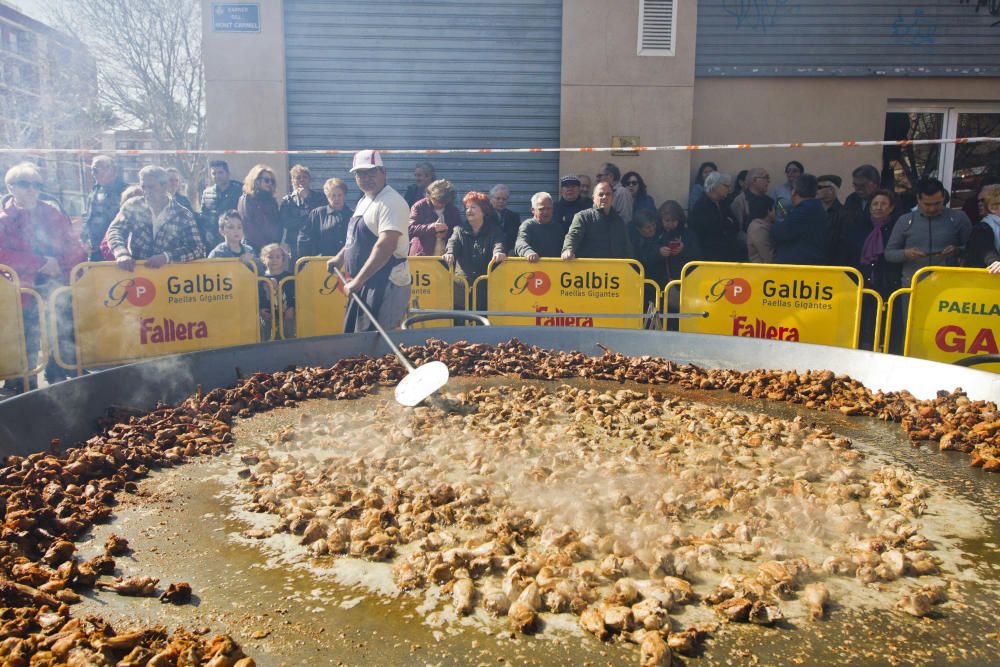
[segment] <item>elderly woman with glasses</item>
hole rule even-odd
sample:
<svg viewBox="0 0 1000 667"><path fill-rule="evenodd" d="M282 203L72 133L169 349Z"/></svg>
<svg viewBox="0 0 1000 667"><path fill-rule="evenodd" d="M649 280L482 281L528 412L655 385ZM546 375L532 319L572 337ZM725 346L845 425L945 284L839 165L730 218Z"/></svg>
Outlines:
<svg viewBox="0 0 1000 667"><path fill-rule="evenodd" d="M6 172L4 180L10 196L0 211L0 263L10 267L17 273L21 286L34 288L46 297L56 288L67 283L72 268L88 258L82 246L74 237L70 220L58 207L40 199L43 182L40 172L34 164L25 162L13 166ZM35 302L24 300L26 336L29 354L29 366L34 366L30 358L40 348L40 333ZM52 362L46 370L46 376L51 382L66 376Z"/></svg>
<svg viewBox="0 0 1000 667"><path fill-rule="evenodd" d="M633 200L633 217L640 211L645 210L655 214L657 210L654 199L648 194L646 184L640 175L634 171L629 171L622 178L622 183L628 190L632 196Z"/></svg>
<svg viewBox="0 0 1000 667"><path fill-rule="evenodd" d="M746 261L746 246L740 242L738 225L733 219L729 210L722 207L721 203L730 192L733 181L730 175L722 172L714 171L707 176L704 183L704 194L696 203L689 216L689 223L697 238L702 252L702 259L710 261L735 262Z"/></svg>
<svg viewBox="0 0 1000 667"><path fill-rule="evenodd" d="M244 181L243 192L236 207L243 220L245 239L253 248L261 248L272 243L282 243L284 229L280 220L278 203L275 197L277 183L274 170L267 165L259 164L251 168Z"/></svg>

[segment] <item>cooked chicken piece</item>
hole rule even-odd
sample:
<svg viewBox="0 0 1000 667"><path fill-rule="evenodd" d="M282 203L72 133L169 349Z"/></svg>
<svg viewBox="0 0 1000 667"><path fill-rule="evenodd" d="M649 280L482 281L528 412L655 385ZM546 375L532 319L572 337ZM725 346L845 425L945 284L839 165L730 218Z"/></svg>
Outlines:
<svg viewBox="0 0 1000 667"><path fill-rule="evenodd" d="M648 598L631 606L633 616L636 624L640 625L648 630L658 630L666 625L669 617L667 611L661 606L659 601L652 598Z"/></svg>
<svg viewBox="0 0 1000 667"><path fill-rule="evenodd" d="M104 553L109 556L118 556L127 554L131 551L127 539L116 534L112 534L107 538L104 548Z"/></svg>
<svg viewBox="0 0 1000 667"><path fill-rule="evenodd" d="M723 616L727 620L731 622L747 622L753 603L749 600L745 598L734 598L725 601L715 606L715 610Z"/></svg>
<svg viewBox="0 0 1000 667"><path fill-rule="evenodd" d="M685 655L693 655L697 649L698 632L693 629L687 629L679 632L672 632L668 635L667 642L668 646L673 652Z"/></svg>
<svg viewBox="0 0 1000 667"><path fill-rule="evenodd" d="M780 609L776 604L768 604L760 600L754 602L749 614L748 618L750 622L755 624L769 626L779 621L785 619Z"/></svg>
<svg viewBox="0 0 1000 667"><path fill-rule="evenodd" d="M903 595L895 605L896 608L916 617L921 617L925 616L931 612L934 598L928 593L921 590L917 590Z"/></svg>
<svg viewBox="0 0 1000 667"><path fill-rule="evenodd" d="M609 604L603 605L601 610L605 626L613 633L618 633L632 629L634 622L634 618L632 614L632 610L628 607L620 605Z"/></svg>
<svg viewBox="0 0 1000 667"><path fill-rule="evenodd" d="M825 585L821 583L811 583L806 586L803 591L803 599L809 611L810 618L813 620L819 620L825 617L826 607L829 602L829 593Z"/></svg>
<svg viewBox="0 0 1000 667"><path fill-rule="evenodd" d="M694 590L689 582L678 577L672 576L665 576L663 579L663 585L670 593L675 603L684 605L694 600Z"/></svg>
<svg viewBox="0 0 1000 667"><path fill-rule="evenodd" d="M113 591L121 595L129 596L150 597L155 596L156 589L159 579L151 577L131 577L133 578L123 579L119 578L112 582L97 582L96 587L100 589L109 590Z"/></svg>
<svg viewBox="0 0 1000 667"><path fill-rule="evenodd" d="M191 600L192 594L192 589L189 583L183 582L169 584L167 589L161 594L159 598L161 602L168 602L174 604L185 604Z"/></svg>
<svg viewBox="0 0 1000 667"><path fill-rule="evenodd" d="M517 601L523 603L531 609L538 612L542 605L541 593L537 584L533 581L527 585L517 598Z"/></svg>
<svg viewBox="0 0 1000 667"><path fill-rule="evenodd" d="M42 561L54 567L59 565L68 560L76 550L75 544L66 540L56 539L49 547L43 556Z"/></svg>
<svg viewBox="0 0 1000 667"><path fill-rule="evenodd" d="M627 606L630 606L638 600L639 594L635 580L627 576L616 581L611 593L607 598L609 603Z"/></svg>
<svg viewBox="0 0 1000 667"><path fill-rule="evenodd" d="M672 658L671 650L660 634L656 632L648 631L643 636L640 646L640 663L641 667L670 667Z"/></svg>
<svg viewBox="0 0 1000 667"><path fill-rule="evenodd" d="M579 622L580 626L586 631L595 635L598 639L603 640L607 639L610 634L604 622L604 617L600 609L593 607L586 607L580 615Z"/></svg>
<svg viewBox="0 0 1000 667"><path fill-rule="evenodd" d="M535 630L537 621L537 615L536 611L522 601L518 600L511 605L507 615L513 630L526 634L533 632Z"/></svg>
<svg viewBox="0 0 1000 667"><path fill-rule="evenodd" d="M495 617L505 616L508 612L511 604L508 596L500 590L493 589L483 594L483 608Z"/></svg>
<svg viewBox="0 0 1000 667"><path fill-rule="evenodd" d="M461 578L456 580L452 592L452 602L457 614L463 616L471 613L473 606L473 597L475 589L472 580L468 578Z"/></svg>

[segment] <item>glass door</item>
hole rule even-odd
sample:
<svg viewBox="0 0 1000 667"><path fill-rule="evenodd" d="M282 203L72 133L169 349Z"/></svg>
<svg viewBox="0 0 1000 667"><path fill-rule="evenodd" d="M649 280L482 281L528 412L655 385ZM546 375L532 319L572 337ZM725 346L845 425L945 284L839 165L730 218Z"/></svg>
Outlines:
<svg viewBox="0 0 1000 667"><path fill-rule="evenodd" d="M950 170L951 177L950 190L952 194L951 207L962 208L977 196L980 188L988 178L1000 178L1000 143L978 143L976 144L955 144L948 147L945 158L950 158ZM957 108L952 114L955 125L953 135L958 138L981 137L985 136L1000 137L1000 110L990 112L966 111Z"/></svg>
<svg viewBox="0 0 1000 667"><path fill-rule="evenodd" d="M895 191L905 205L915 201L914 191L915 185L920 180L931 177L940 178L942 149L942 144L918 145L909 144L902 146L884 146L883 151L883 185ZM946 111L930 109L916 110L909 111L891 111L886 114L885 141L940 139L944 137L946 115Z"/></svg>
<svg viewBox="0 0 1000 667"><path fill-rule="evenodd" d="M894 190L900 197L904 206L915 205L914 184L921 179L930 177L939 178L951 195L951 207L975 211L973 204L979 190L988 179L1000 179L1000 143L979 143L971 144L947 143L939 145L922 145L886 146L883 150L883 185ZM956 139L978 137L1000 137L1000 109L997 105L972 103L960 105L928 103L893 103L887 112L884 138L888 141L932 139Z"/></svg>

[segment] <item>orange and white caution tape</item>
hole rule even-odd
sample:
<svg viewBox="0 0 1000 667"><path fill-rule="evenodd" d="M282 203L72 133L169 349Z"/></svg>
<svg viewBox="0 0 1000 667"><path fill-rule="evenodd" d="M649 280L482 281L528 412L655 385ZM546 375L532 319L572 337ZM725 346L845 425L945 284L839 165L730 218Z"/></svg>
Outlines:
<svg viewBox="0 0 1000 667"><path fill-rule="evenodd" d="M957 144L1000 143L1000 137L968 137L970 138L879 141L838 141L746 144L713 144L657 146L546 148L478 148L456 149L376 149L386 155L488 154L537 153L598 153L631 151L636 152L670 152L712 150L839 148ZM186 155L350 155L362 149L328 149L288 150L264 149L260 150L240 149L107 149L9 148L0 148L0 154L23 153L46 155L122 155L127 156Z"/></svg>

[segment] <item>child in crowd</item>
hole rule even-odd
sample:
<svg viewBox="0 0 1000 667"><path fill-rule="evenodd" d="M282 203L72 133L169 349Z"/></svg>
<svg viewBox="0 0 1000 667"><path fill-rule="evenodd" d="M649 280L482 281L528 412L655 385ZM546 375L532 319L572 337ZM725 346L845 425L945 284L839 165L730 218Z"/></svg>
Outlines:
<svg viewBox="0 0 1000 667"><path fill-rule="evenodd" d="M700 259L700 253L696 235L688 228L686 215L678 201L668 200L661 205L657 211L661 228L660 234L662 245L660 253L666 260L666 281L679 280L684 267L688 262Z"/></svg>
<svg viewBox="0 0 1000 667"><path fill-rule="evenodd" d="M281 280L294 274L290 271L291 255L288 249L281 244L273 243L264 246L261 252L261 260L265 268L265 276L272 285L272 289L267 289L262 283L260 287L260 308L262 331L262 340L270 337L271 327L271 293L277 294L280 288L281 296L279 300L284 334L284 338L295 338L295 291L294 280L289 281L280 287ZM279 334L275 330L275 338Z"/></svg>
<svg viewBox="0 0 1000 667"><path fill-rule="evenodd" d="M260 267L255 260L253 248L245 242L242 222L242 218L237 210L229 210L219 216L218 229L225 240L209 252L208 258L212 259L219 258L237 258L260 273Z"/></svg>

